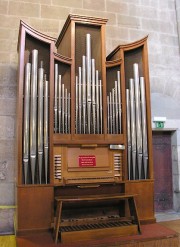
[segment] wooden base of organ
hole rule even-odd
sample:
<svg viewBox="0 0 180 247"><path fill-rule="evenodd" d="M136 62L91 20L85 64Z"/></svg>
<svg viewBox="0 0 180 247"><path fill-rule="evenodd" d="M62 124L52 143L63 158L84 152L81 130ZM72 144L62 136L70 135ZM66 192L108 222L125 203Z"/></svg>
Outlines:
<svg viewBox="0 0 180 247"><path fill-rule="evenodd" d="M79 241L97 239L110 236L113 237L120 236L135 235L141 232L135 200L134 195L120 194L109 194L104 195L99 195L77 196L66 196L54 197L57 204L55 225L54 228L54 233L55 243L57 243L59 238L62 243ZM79 214L79 219L76 214L73 215L72 211L72 207L70 208L71 212L68 213L71 215L70 219L63 219L63 213L64 205L69 204L73 204L75 205L85 203L84 206L96 202L96 207L99 208L99 203L104 204L104 206L111 205L110 211L108 214L108 208L104 209L102 214L92 218L93 213L90 215L88 215L89 211L86 211L82 219L82 214ZM118 203L116 206L119 213L112 215L112 203ZM127 203L128 212L123 213L123 207L121 210L121 202ZM91 212L93 210L92 204L91 206ZM95 215L97 212L95 209ZM80 209L82 212L82 207Z"/></svg>

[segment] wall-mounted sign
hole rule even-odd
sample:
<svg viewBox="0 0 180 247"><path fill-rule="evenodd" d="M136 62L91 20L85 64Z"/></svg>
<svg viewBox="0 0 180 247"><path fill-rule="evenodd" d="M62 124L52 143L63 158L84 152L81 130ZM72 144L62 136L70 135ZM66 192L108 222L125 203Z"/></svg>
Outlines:
<svg viewBox="0 0 180 247"><path fill-rule="evenodd" d="M164 128L164 122L156 121L158 122L155 122L156 129L157 128Z"/></svg>
<svg viewBox="0 0 180 247"><path fill-rule="evenodd" d="M158 128L164 128L164 125L166 121L166 117L154 117L153 120L154 124L155 122L155 127Z"/></svg>

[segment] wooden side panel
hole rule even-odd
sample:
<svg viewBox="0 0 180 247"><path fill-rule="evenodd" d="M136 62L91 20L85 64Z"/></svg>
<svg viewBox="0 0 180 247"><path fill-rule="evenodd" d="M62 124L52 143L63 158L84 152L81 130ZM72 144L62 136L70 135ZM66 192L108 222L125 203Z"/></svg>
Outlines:
<svg viewBox="0 0 180 247"><path fill-rule="evenodd" d="M53 187L48 186L46 187L42 187L28 186L26 187L19 187L17 192L18 200L17 217L18 221L17 226L17 231L20 232L28 230L34 230L49 229L51 223L54 197L54 192Z"/></svg>
<svg viewBox="0 0 180 247"><path fill-rule="evenodd" d="M66 33L65 33L63 38L61 42L57 48L57 52L62 55L69 57L71 57L71 25L67 27Z"/></svg>
<svg viewBox="0 0 180 247"><path fill-rule="evenodd" d="M125 192L128 194L137 194L137 196L135 198L138 214L140 221L146 223L150 223L155 221L154 214L154 199L153 201L154 195L154 182L153 180L147 181L149 180L144 181L140 180L142 181L131 181L126 183L126 185Z"/></svg>

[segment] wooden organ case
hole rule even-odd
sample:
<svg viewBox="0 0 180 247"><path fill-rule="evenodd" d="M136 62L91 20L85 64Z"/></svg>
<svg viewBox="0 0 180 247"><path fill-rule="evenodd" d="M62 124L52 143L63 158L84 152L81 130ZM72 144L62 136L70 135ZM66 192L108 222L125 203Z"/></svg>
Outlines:
<svg viewBox="0 0 180 247"><path fill-rule="evenodd" d="M18 166L17 189L17 233L21 234L30 231L47 230L54 226L56 233L56 242L59 235L62 242L73 241L70 236L76 241L82 239L91 239L110 235L115 236L137 234L140 230L139 222L154 222L153 191L152 142L151 131L150 98L147 49L147 37L131 44L118 46L112 53L105 57L105 31L106 19L74 15L69 15L57 40L35 30L21 21L20 26L18 50L19 56L18 90L17 111L17 159ZM136 199L136 206L134 202L134 195Z"/></svg>

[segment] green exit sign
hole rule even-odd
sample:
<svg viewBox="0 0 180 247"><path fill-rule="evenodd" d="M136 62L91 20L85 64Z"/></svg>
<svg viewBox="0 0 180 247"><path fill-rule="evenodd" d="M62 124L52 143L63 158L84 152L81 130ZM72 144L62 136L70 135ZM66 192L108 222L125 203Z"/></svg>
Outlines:
<svg viewBox="0 0 180 247"><path fill-rule="evenodd" d="M155 123L156 128L164 128L164 122L158 121L156 122Z"/></svg>

